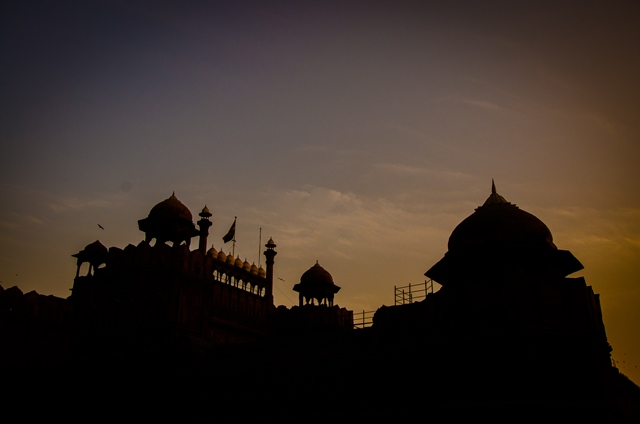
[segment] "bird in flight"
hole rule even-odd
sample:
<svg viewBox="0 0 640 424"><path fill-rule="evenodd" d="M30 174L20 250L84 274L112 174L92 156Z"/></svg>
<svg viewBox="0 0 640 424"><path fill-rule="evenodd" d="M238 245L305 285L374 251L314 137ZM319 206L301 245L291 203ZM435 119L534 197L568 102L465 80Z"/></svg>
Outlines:
<svg viewBox="0 0 640 424"><path fill-rule="evenodd" d="M104 230L104 227L102 225L98 224L97 224L100 229Z"/></svg>

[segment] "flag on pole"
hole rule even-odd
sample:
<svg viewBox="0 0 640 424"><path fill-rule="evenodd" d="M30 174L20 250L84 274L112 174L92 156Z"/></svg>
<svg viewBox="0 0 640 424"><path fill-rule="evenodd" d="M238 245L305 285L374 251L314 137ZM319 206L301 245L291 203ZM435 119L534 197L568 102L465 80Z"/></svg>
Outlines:
<svg viewBox="0 0 640 424"><path fill-rule="evenodd" d="M223 238L223 242L226 243L234 239L235 237L236 217L234 217L234 221L227 233Z"/></svg>

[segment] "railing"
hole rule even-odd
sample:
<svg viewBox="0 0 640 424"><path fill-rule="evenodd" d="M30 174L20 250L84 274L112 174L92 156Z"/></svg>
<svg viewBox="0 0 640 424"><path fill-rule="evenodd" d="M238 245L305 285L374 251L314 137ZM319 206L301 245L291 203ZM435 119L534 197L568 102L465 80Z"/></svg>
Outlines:
<svg viewBox="0 0 640 424"><path fill-rule="evenodd" d="M424 283L414 284L409 284L408 286L398 287L394 286L395 298L395 305L400 305L409 304L424 299L429 294L434 293L434 285L432 280L425 280Z"/></svg>
<svg viewBox="0 0 640 424"><path fill-rule="evenodd" d="M363 311L361 312L353 312L353 318L354 328L359 329L369 327L373 324L373 316L376 311Z"/></svg>

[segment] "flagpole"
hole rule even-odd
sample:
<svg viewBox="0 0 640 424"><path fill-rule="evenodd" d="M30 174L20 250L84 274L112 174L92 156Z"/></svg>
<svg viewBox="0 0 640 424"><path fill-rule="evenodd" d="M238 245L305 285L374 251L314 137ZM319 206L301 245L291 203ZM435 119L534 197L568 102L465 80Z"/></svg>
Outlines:
<svg viewBox="0 0 640 424"><path fill-rule="evenodd" d="M236 244L235 234L237 217L238 216L234 217L234 221L229 230L222 239L224 243L225 244L232 240L233 241L232 250L232 256L235 257L235 242Z"/></svg>
<svg viewBox="0 0 640 424"><path fill-rule="evenodd" d="M261 255L260 257L261 243L261 228L260 226L259 237L258 255L258 268L260 268L260 263Z"/></svg>
<svg viewBox="0 0 640 424"><path fill-rule="evenodd" d="M234 230L233 237L232 242L233 240L232 251L232 256L235 257L235 245L236 241L235 237L237 226L237 216L234 216Z"/></svg>

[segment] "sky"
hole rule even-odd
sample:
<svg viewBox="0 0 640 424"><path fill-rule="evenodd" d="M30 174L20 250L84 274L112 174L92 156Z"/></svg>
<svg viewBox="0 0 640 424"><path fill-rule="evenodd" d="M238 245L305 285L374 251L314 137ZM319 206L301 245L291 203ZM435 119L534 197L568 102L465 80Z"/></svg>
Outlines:
<svg viewBox="0 0 640 424"><path fill-rule="evenodd" d="M357 312L394 304L394 286L423 283L424 272L444 256L451 231L490 195L492 178L501 196L541 219L550 229L558 248L571 251L586 267L571 276L582 276L600 297L607 334L619 369L640 384L640 104L640 6L637 2L519 1L207 1L64 1L17 1L3 6L0 27L0 285L67 298L76 270L74 254L93 241L122 248L145 238L136 225L153 206L174 193L195 215L206 205L213 215L209 241L217 250L232 250L222 239L237 215L236 254L257 264L269 236L276 242L274 302L288 306L298 303L292 287L317 260L341 288L334 303Z"/></svg>

